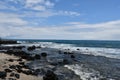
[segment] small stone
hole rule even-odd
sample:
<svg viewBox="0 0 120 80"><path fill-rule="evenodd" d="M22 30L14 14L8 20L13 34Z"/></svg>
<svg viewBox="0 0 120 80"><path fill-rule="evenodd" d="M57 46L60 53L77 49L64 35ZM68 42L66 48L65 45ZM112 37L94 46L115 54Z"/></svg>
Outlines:
<svg viewBox="0 0 120 80"><path fill-rule="evenodd" d="M20 59L16 60L18 61L22 61L21 57Z"/></svg>
<svg viewBox="0 0 120 80"><path fill-rule="evenodd" d="M12 70L8 69L4 69L5 72L12 72Z"/></svg>
<svg viewBox="0 0 120 80"><path fill-rule="evenodd" d="M14 60L13 59L9 59L8 61L13 62Z"/></svg>
<svg viewBox="0 0 120 80"><path fill-rule="evenodd" d="M73 55L71 55L71 58L75 58L75 56Z"/></svg>
<svg viewBox="0 0 120 80"><path fill-rule="evenodd" d="M17 80L13 78L12 78L8 78L8 80Z"/></svg>
<svg viewBox="0 0 120 80"><path fill-rule="evenodd" d="M16 74L14 73L12 73L11 72L10 77L12 77Z"/></svg>
<svg viewBox="0 0 120 80"><path fill-rule="evenodd" d="M20 65L24 65L26 63L24 62L19 62Z"/></svg>
<svg viewBox="0 0 120 80"><path fill-rule="evenodd" d="M20 75L19 74L15 74L15 76L18 80L20 77Z"/></svg>

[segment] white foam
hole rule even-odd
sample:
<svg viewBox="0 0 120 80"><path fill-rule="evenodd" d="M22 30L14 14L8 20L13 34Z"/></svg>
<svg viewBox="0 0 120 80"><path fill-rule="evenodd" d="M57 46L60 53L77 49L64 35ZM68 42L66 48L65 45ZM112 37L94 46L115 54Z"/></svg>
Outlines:
<svg viewBox="0 0 120 80"><path fill-rule="evenodd" d="M25 46L32 46L32 45L44 47L52 48L64 50L65 49L71 49L69 50L73 51L83 54L91 54L97 56L103 56L111 58L115 58L120 59L120 49L110 48L104 48L90 47L76 47L75 45L71 44L63 44L51 42L41 42L27 43L22 42L22 44L16 44L10 45L12 44L8 45L3 45L6 46L20 46L18 45ZM76 50L79 49L81 50Z"/></svg>
<svg viewBox="0 0 120 80"><path fill-rule="evenodd" d="M103 76L100 76L99 72L92 70L92 69L88 71L88 69L86 69L81 66L77 64L73 65L67 65L63 66L66 67L71 70L75 72L76 75L81 76L79 77L83 80L98 80ZM96 77L96 75L97 75L97 76Z"/></svg>

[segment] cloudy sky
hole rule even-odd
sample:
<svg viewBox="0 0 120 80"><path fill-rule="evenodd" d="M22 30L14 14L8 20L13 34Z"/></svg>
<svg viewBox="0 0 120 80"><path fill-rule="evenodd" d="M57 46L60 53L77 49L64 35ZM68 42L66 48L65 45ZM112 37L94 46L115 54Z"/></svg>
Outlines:
<svg viewBox="0 0 120 80"><path fill-rule="evenodd" d="M86 40L120 40L120 0L0 0L0 37L4 38L13 39L67 39Z"/></svg>

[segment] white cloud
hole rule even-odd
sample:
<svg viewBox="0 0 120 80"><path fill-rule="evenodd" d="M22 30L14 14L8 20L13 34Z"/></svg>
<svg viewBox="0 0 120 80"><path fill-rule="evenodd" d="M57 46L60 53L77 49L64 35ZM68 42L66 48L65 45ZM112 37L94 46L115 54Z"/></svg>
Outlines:
<svg viewBox="0 0 120 80"><path fill-rule="evenodd" d="M57 13L58 15L62 15L73 16L80 16L80 13L72 11L58 11Z"/></svg>
<svg viewBox="0 0 120 80"><path fill-rule="evenodd" d="M96 40L94 39L101 40L120 40L120 36L119 38L120 32L120 20L116 21L105 22L103 23L93 24L89 24L77 22L72 22L70 23L66 26L38 26L36 27L27 25L31 23L32 22L28 22L24 20L17 15L9 14L10 15L6 14L0 14L1 17L2 15L2 19L0 21L0 33L1 31L0 35L1 37L12 38L26 38L43 39L89 39Z"/></svg>
<svg viewBox="0 0 120 80"><path fill-rule="evenodd" d="M50 0L26 0L25 3L25 7L28 8L35 10L43 11L53 7L54 6L54 2L53 4Z"/></svg>
<svg viewBox="0 0 120 80"><path fill-rule="evenodd" d="M25 21L20 18L19 17L19 16L15 14L12 14L8 13L10 14L4 13L0 13L0 17L1 17L0 21L0 25L5 25L10 26L8 25L13 26L18 25L16 26L20 25L18 26L27 25L27 21Z"/></svg>

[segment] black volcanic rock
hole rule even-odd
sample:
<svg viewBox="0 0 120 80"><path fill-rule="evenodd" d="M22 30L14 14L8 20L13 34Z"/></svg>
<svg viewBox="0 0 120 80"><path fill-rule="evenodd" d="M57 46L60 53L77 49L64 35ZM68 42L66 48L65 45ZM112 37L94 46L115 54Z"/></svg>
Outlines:
<svg viewBox="0 0 120 80"><path fill-rule="evenodd" d="M0 71L0 78L4 79L7 75L7 73L3 71Z"/></svg>
<svg viewBox="0 0 120 80"><path fill-rule="evenodd" d="M30 46L32 47L28 47L27 50L30 51L35 50L36 47L34 46Z"/></svg>
<svg viewBox="0 0 120 80"><path fill-rule="evenodd" d="M43 57L46 57L47 55L47 53L43 52L45 53L41 53L42 58Z"/></svg>
<svg viewBox="0 0 120 80"><path fill-rule="evenodd" d="M43 80L58 80L58 78L56 74L52 71L48 70L44 77L43 76Z"/></svg>

